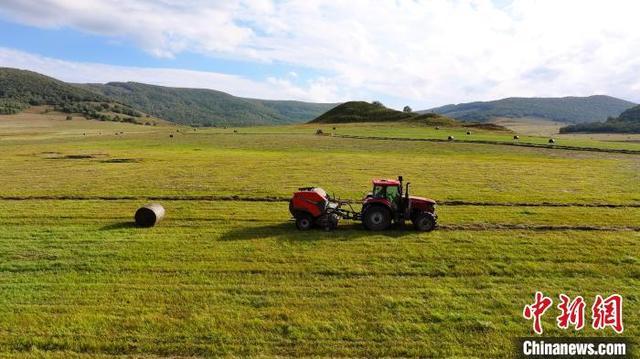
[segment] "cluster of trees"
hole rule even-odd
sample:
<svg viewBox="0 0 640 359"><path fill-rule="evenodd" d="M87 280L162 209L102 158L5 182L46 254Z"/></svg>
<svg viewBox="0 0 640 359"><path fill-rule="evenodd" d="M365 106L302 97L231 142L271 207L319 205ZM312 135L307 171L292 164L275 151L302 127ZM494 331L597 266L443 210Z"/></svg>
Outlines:
<svg viewBox="0 0 640 359"><path fill-rule="evenodd" d="M597 122L573 125L561 128L559 133L571 133L575 132L596 133L640 133L640 106L637 106L623 112L619 117L610 117L604 122Z"/></svg>
<svg viewBox="0 0 640 359"><path fill-rule="evenodd" d="M20 102L15 101L8 99L0 99L0 114L14 114L20 112L28 107L28 105Z"/></svg>
<svg viewBox="0 0 640 359"><path fill-rule="evenodd" d="M76 113L81 114L88 119L93 119L101 121L128 122L127 123L141 124L143 123L136 118L142 117L142 114L132 109L124 107L120 105L103 102L93 103L95 102L67 102L54 106L55 110L62 112L71 114ZM114 115L106 113L104 112L119 113Z"/></svg>

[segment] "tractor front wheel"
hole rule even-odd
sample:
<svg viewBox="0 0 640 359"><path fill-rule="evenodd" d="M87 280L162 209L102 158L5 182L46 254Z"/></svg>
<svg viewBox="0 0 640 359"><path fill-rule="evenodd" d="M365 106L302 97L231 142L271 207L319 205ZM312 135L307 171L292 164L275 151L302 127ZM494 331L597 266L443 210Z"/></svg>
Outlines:
<svg viewBox="0 0 640 359"><path fill-rule="evenodd" d="M436 220L433 214L428 212L424 212L414 217L412 221L416 230L428 232L434 230L436 225Z"/></svg>
<svg viewBox="0 0 640 359"><path fill-rule="evenodd" d="M377 231L385 230L390 226L391 222L391 215L388 209L380 206L373 206L366 210L363 216L363 223L365 227L370 230Z"/></svg>
<svg viewBox="0 0 640 359"><path fill-rule="evenodd" d="M296 226L298 230L305 231L311 229L313 225L313 218L308 214L301 214L296 217Z"/></svg>

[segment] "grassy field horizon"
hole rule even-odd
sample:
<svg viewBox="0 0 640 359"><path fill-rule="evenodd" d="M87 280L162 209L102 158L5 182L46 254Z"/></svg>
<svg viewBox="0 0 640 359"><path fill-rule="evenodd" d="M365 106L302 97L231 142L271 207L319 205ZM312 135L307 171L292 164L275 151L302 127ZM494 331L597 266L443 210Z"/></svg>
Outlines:
<svg viewBox="0 0 640 359"><path fill-rule="evenodd" d="M561 330L556 327L554 309L542 318L546 336L623 336L638 346L640 302L640 154L609 152L605 150L640 150L634 136L606 139L572 135L555 136L558 145L603 149L603 152L503 145L490 142L511 142L515 133L459 128L436 128L411 124L300 125L232 128L194 128L169 125L148 126L74 119L68 122L62 114L25 113L0 117L0 247L0 357L200 357L223 356L425 357L515 357L514 338L532 335L532 325L521 314L538 289L558 302L558 295L583 296L591 306L595 295L621 294L624 298L625 333L617 335L610 329ZM366 232L359 223L344 221L336 231L297 232L284 201L297 187L317 185L342 198L357 200L370 190L371 178L394 178L400 174L412 183L411 194L437 199L440 229L424 234L408 228ZM159 197L168 217L155 228L141 229L132 225L133 212L152 198ZM545 145L549 136L520 135L520 142ZM452 134L456 141L434 142L380 140L375 137L444 140ZM314 135L318 127L328 135Z"/></svg>

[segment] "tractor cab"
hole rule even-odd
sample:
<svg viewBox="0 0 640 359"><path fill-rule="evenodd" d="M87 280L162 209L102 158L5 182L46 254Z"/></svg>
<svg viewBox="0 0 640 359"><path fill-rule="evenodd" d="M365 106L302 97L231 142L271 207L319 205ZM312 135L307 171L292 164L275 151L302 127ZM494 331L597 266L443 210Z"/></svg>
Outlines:
<svg viewBox="0 0 640 359"><path fill-rule="evenodd" d="M363 202L387 202L390 207L397 209L402 199L402 184L399 180L379 179L374 179L372 192L369 193Z"/></svg>

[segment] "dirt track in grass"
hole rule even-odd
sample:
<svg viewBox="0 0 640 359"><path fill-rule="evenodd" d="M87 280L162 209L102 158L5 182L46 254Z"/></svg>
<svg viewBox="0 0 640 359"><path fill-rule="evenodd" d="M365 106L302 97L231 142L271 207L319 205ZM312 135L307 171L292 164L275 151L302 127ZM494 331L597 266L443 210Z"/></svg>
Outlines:
<svg viewBox="0 0 640 359"><path fill-rule="evenodd" d="M93 201L97 200L110 201L133 200L164 201L227 201L250 202L287 202L291 199L287 197L268 196L264 197L250 197L234 195L226 196L205 195L199 196L134 196L66 196L0 196L0 200L9 201L57 200L82 201ZM486 202L455 200L435 200L439 206L468 206L491 207L573 207L596 208L640 208L640 203L630 203L626 204L614 203L573 203L551 202ZM354 204L360 202L357 200L343 200L349 203Z"/></svg>
<svg viewBox="0 0 640 359"><path fill-rule="evenodd" d="M640 150L617 149L605 148L589 147L571 146L551 144L541 144L517 142L496 141L482 140L463 140L459 141L443 139L423 138L384 137L345 135L340 135L336 134L335 137L351 139L374 140L397 141L433 142L445 142L468 143L482 144L499 145L525 147L552 149L578 151L597 152L616 153L636 155L640 155Z"/></svg>

